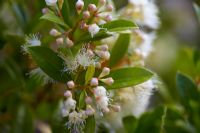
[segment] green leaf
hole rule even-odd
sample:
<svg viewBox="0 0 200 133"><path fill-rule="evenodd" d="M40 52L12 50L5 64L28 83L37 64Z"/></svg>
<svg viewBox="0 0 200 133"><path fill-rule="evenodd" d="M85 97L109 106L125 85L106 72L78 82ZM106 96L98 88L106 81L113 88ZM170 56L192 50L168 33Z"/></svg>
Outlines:
<svg viewBox="0 0 200 133"><path fill-rule="evenodd" d="M113 20L115 21L111 21L105 24L99 26L102 28L104 28L111 32L115 32L119 31L128 30L136 28L138 28L136 24L131 21L127 20Z"/></svg>
<svg viewBox="0 0 200 133"><path fill-rule="evenodd" d="M87 84L92 78L95 72L95 68L92 64L92 66L89 66L87 69L85 77L85 84Z"/></svg>
<svg viewBox="0 0 200 133"><path fill-rule="evenodd" d="M133 116L126 116L128 117L124 117L123 120L123 124L126 131L126 133L134 133L137 125L137 119Z"/></svg>
<svg viewBox="0 0 200 133"><path fill-rule="evenodd" d="M94 116L91 116L86 119L86 123L84 131L86 133L95 133L95 129L96 125Z"/></svg>
<svg viewBox="0 0 200 133"><path fill-rule="evenodd" d="M198 98L198 92L197 87L193 80L188 76L179 72L178 72L176 76L176 83L179 95L180 95L182 101L188 103L190 99L197 100Z"/></svg>
<svg viewBox="0 0 200 133"><path fill-rule="evenodd" d="M64 65L64 61L54 52L50 49L45 47L37 46L33 47L30 47L29 46L28 51L31 55L34 60L41 69L49 76L54 79L58 81L64 82L68 82L66 81L70 80L70 75L68 73L64 72L63 73L64 68L63 63Z"/></svg>
<svg viewBox="0 0 200 133"><path fill-rule="evenodd" d="M74 42L78 44L80 43L93 41L97 41L111 36L113 35L105 32L107 31L103 30L100 30L97 34L92 37L91 34L87 33L88 34L83 35L80 37L79 37L77 42Z"/></svg>
<svg viewBox="0 0 200 133"><path fill-rule="evenodd" d="M131 67L129 68L125 68L119 69L112 71L111 72L109 76L110 78L111 76L114 80L114 82L111 86L107 86L107 89L118 89L126 87L128 87L140 84L150 79L153 75L153 73L143 68L135 67Z"/></svg>
<svg viewBox="0 0 200 133"><path fill-rule="evenodd" d="M195 10L199 23L200 23L200 8L198 4L200 3L200 2L198 3L194 3L193 6Z"/></svg>
<svg viewBox="0 0 200 133"><path fill-rule="evenodd" d="M86 104L85 103L86 92L84 91L82 91L79 98L79 108L82 109L84 108Z"/></svg>
<svg viewBox="0 0 200 133"><path fill-rule="evenodd" d="M62 8L62 13L64 21L71 27L73 27L73 26L75 23L75 21L77 17L77 12L75 6L75 5L77 1L78 0L64 0L64 2Z"/></svg>
<svg viewBox="0 0 200 133"><path fill-rule="evenodd" d="M44 15L39 19L42 19L50 21L60 25L60 26L64 26L65 28L69 28L69 27L64 21L54 14L53 13L49 13Z"/></svg>
<svg viewBox="0 0 200 133"><path fill-rule="evenodd" d="M194 52L193 59L195 65L199 65L198 64L200 61L200 51L199 50L195 50Z"/></svg>
<svg viewBox="0 0 200 133"><path fill-rule="evenodd" d="M110 64L109 64L111 67L118 63L120 60L121 59L123 58L126 53L127 52L130 41L130 34L121 34L118 38L118 39L115 44L113 48L111 53Z"/></svg>

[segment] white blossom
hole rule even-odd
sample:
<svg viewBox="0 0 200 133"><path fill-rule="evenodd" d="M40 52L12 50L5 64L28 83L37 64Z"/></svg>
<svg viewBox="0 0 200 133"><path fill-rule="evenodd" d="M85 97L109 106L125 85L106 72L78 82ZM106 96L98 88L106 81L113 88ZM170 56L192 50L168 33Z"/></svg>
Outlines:
<svg viewBox="0 0 200 133"><path fill-rule="evenodd" d="M89 26L88 30L92 37L98 33L100 29L100 27L96 24L93 24L89 25Z"/></svg>
<svg viewBox="0 0 200 133"><path fill-rule="evenodd" d="M57 0L45 0L46 4L49 6L55 6L57 2Z"/></svg>
<svg viewBox="0 0 200 133"><path fill-rule="evenodd" d="M159 19L157 15L158 15L158 11L157 7L153 1L151 0L129 0L129 3L133 5L132 7L128 7L127 11L126 9L126 14L133 19L134 19L135 22L140 25L145 25L151 27L149 28L157 29L159 25L160 24Z"/></svg>

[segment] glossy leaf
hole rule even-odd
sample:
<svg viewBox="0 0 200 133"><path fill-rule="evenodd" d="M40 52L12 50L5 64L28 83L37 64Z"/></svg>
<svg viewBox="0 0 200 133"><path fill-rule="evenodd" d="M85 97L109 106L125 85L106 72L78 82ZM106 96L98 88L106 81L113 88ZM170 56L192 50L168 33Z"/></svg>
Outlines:
<svg viewBox="0 0 200 133"><path fill-rule="evenodd" d="M112 50L110 60L110 65L111 67L118 63L120 60L121 59L123 58L126 53L127 52L130 41L130 34L121 34L118 38Z"/></svg>
<svg viewBox="0 0 200 133"><path fill-rule="evenodd" d="M75 19L77 16L77 11L75 9L75 5L77 1L78 0L64 0L64 2L62 8L62 15L65 22L71 27L73 27L73 26L75 23Z"/></svg>
<svg viewBox="0 0 200 133"><path fill-rule="evenodd" d="M86 92L84 91L82 91L79 98L79 108L82 109L84 108L86 104L85 103Z"/></svg>
<svg viewBox="0 0 200 133"><path fill-rule="evenodd" d="M91 116L86 119L86 123L84 131L86 133L95 133L96 124L94 116Z"/></svg>
<svg viewBox="0 0 200 133"><path fill-rule="evenodd" d="M126 133L134 133L135 129L137 125L137 119L133 116L126 116L128 117L124 117L123 120L123 124L126 131Z"/></svg>
<svg viewBox="0 0 200 133"><path fill-rule="evenodd" d="M104 28L111 32L115 32L119 31L128 30L136 28L138 28L136 24L131 21L127 20L116 20L109 22L99 26L102 28Z"/></svg>
<svg viewBox="0 0 200 133"><path fill-rule="evenodd" d="M89 66L86 72L85 79L85 84L87 84L92 78L95 72L95 67L93 66Z"/></svg>
<svg viewBox="0 0 200 133"><path fill-rule="evenodd" d="M50 49L45 47L35 46L37 47L30 47L29 46L28 51L31 55L34 60L41 69L49 76L54 79L58 81L65 82L69 80L70 80L70 75L68 73L64 72L63 73L64 68L63 64L64 64L63 60L54 52Z"/></svg>
<svg viewBox="0 0 200 133"><path fill-rule="evenodd" d="M44 15L39 19L42 19L50 21L65 27L65 28L69 28L70 27L66 24L65 23L62 19L52 13L49 13Z"/></svg>
<svg viewBox="0 0 200 133"><path fill-rule="evenodd" d="M177 72L176 79L176 83L178 90L178 92L180 96L182 101L187 102L189 102L190 99L197 100L198 98L198 92L197 87L193 80L189 77L188 76L183 74L179 72L178 74Z"/></svg>
<svg viewBox="0 0 200 133"><path fill-rule="evenodd" d="M114 82L111 86L107 86L107 89L118 89L126 87L128 87L140 84L150 79L153 75L153 73L143 68L135 67L131 67L129 68L125 68L119 69L112 71L111 72L109 76L110 78L111 76L114 80Z"/></svg>

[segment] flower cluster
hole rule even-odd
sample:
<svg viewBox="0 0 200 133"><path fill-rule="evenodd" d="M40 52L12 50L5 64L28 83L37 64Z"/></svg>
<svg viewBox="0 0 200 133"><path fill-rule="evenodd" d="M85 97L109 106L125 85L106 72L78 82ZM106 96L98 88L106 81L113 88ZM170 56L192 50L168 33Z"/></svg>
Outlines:
<svg viewBox="0 0 200 133"><path fill-rule="evenodd" d="M53 56L58 60L52 63L58 63L57 65L49 63L44 65L44 61L37 57L34 59L39 60L39 64L42 65L40 72L50 65L50 68L45 72L49 73L50 70L64 68L61 70L57 70L53 73L43 75L39 76L46 79L56 73L55 79L57 79L65 82L65 88L63 104L61 110L62 116L68 119L65 126L72 132L83 132L87 117L88 118L95 117L96 121L100 117L108 115L108 117L119 113L118 117L122 117L131 114L138 116L146 109L152 89L155 88L154 84L151 79L142 84L135 86L132 84L127 88L123 88L129 85L121 82L116 91L108 91L107 89L112 86L116 87L114 79L117 77L117 74L112 75L109 65L112 55L110 51L111 46L103 39L111 36L121 34L130 34L131 37L128 52L124 57L126 61L119 66L114 66L113 69L120 67L128 66L132 67L137 66L144 66L144 59L147 58L152 50L152 43L155 38L155 34L154 30L158 27L159 23L157 16L157 9L152 1L148 0L129 0L128 4L124 9L120 10L118 16L122 17L117 21L113 21L113 15L111 15L114 8L112 2L105 0L100 0L95 3L88 3L81 0L74 1L60 0L45 0L47 7L42 10L45 17L44 18L57 24L57 27L50 30L49 34L55 39L54 48L46 50L49 52L49 57ZM39 47L41 51L46 48L41 48L41 43L37 35L27 36L25 45L23 47L25 52L30 47ZM72 2L71 5L74 5L75 12L66 14L70 15L72 14L76 16L67 16L73 18L73 24L68 22L70 18L66 19L66 15L63 14L68 11L63 9L67 2ZM137 27L133 21L135 21L140 27L149 28L152 32L143 31L134 28ZM119 73L123 76L129 76L129 72L128 74ZM128 113L124 111L129 110L131 111ZM124 110L120 111L122 106ZM54 19L50 19L53 15ZM60 72L62 74L56 74Z"/></svg>

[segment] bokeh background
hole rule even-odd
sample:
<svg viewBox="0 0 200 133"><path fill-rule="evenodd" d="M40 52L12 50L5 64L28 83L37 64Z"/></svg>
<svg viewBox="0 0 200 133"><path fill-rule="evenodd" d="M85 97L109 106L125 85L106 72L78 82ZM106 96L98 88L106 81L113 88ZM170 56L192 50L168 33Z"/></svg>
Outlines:
<svg viewBox="0 0 200 133"><path fill-rule="evenodd" d="M50 127L53 132L60 133L64 132L63 127L60 123L62 120L58 116L59 111L58 109L62 90L60 86L55 86L51 84L45 85L32 76L31 80L27 74L31 69L35 67L31 62L31 59L21 51L21 46L24 42L24 36L27 34L36 33L40 33L42 41L47 45L53 42L53 38L48 36L49 31L53 25L52 25L45 21L39 19L42 15L41 11L45 6L45 0L0 0L0 133L7 133L11 132L20 133L29 133L33 132L50 133ZM147 67L155 72L160 79L160 83L159 87L155 92L151 100L152 100L150 108L165 104L173 104L178 102L179 98L176 86L175 79L177 71L180 71L192 77L197 83L200 79L200 67L195 65L193 57L195 51L197 51L200 47L200 20L194 9L194 1L190 0L157 0L156 2L159 8L160 12L159 14L161 22L161 26L157 33L157 38L154 47L154 51L146 61L147 63ZM126 0L114 0L121 5L125 4Z"/></svg>

